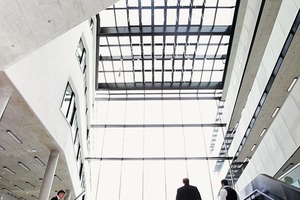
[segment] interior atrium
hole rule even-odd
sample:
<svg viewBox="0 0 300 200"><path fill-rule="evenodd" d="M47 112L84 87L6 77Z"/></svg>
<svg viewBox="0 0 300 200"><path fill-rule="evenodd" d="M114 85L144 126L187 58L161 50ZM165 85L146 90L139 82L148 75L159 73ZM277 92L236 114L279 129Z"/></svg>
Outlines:
<svg viewBox="0 0 300 200"><path fill-rule="evenodd" d="M231 187L235 188L241 199L254 199L260 195L267 199L282 199L269 188L253 188L257 182L268 185L259 175L265 175L278 185L300 192L300 123L300 84L298 80L300 72L300 36L298 30L300 19L300 0L163 0L149 0L55 1L51 0L22 2L13 0L1 2L0 19L3 28L0 32L0 195L3 200L30 199L51 199L61 188L67 192L64 199L113 200L175 200L177 189L183 185L182 178L189 178L191 183L199 189L202 199L219 199L222 178L227 179ZM292 199L286 192L285 199Z"/></svg>

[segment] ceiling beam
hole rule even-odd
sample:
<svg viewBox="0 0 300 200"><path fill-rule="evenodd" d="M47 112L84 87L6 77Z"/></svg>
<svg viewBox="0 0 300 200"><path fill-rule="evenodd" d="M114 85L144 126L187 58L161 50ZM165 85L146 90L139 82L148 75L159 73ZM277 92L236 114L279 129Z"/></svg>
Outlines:
<svg viewBox="0 0 300 200"><path fill-rule="evenodd" d="M203 82L199 83L199 82L195 83L185 82L187 83L176 82L170 83L166 82L164 83L158 82L156 83L98 83L98 90L181 90L185 89L188 90L195 90L202 89L211 90L222 89L222 82Z"/></svg>
<svg viewBox="0 0 300 200"><path fill-rule="evenodd" d="M198 124L91 124L90 126L93 128L147 128L152 127L150 128L165 127L225 127L226 125L226 123L200 123Z"/></svg>
<svg viewBox="0 0 300 200"><path fill-rule="evenodd" d="M214 157L200 156L198 157L85 157L85 160L120 160L118 161L127 160L133 160L137 161L150 160L220 160L218 159L227 160L232 160L232 157Z"/></svg>
<svg viewBox="0 0 300 200"><path fill-rule="evenodd" d="M209 26L189 25L191 26L183 25L177 25L179 26L171 25L165 25L167 26L160 25L157 25L153 26L134 26L126 27L128 26L112 27L100 27L99 29L98 36L102 37L105 36L151 36L156 35L160 36L173 35L182 35L186 36L193 35L231 35L232 33L231 26Z"/></svg>
<svg viewBox="0 0 300 200"><path fill-rule="evenodd" d="M179 55L167 54L165 54L163 58L161 55L154 55L156 56L149 55L145 55L142 57L141 55L125 56L127 55L117 56L101 56L98 58L102 61L118 61L122 60L124 61L139 60L143 59L144 60L153 60L153 58L157 60L186 60L190 58L191 58L194 60L224 60L228 57L225 54L221 55L198 55L194 56L193 54L188 54L182 55L184 54Z"/></svg>

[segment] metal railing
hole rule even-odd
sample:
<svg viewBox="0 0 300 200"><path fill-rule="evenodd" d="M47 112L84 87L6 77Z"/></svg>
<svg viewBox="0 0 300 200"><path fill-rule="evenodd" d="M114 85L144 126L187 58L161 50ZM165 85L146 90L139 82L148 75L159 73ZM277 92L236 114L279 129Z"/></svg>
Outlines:
<svg viewBox="0 0 300 200"><path fill-rule="evenodd" d="M277 200L272 197L257 189L254 190L254 191L244 198L244 200L256 200L260 199L269 200Z"/></svg>

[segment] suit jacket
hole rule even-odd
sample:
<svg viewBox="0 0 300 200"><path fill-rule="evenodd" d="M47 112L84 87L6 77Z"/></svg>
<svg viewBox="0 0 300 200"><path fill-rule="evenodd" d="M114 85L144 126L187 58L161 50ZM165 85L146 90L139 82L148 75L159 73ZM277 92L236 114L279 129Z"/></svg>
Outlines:
<svg viewBox="0 0 300 200"><path fill-rule="evenodd" d="M59 200L57 196L56 196L51 199L52 200Z"/></svg>
<svg viewBox="0 0 300 200"><path fill-rule="evenodd" d="M180 187L177 191L176 200L201 200L201 197L199 192L197 188L197 187L190 185L186 185L182 187Z"/></svg>

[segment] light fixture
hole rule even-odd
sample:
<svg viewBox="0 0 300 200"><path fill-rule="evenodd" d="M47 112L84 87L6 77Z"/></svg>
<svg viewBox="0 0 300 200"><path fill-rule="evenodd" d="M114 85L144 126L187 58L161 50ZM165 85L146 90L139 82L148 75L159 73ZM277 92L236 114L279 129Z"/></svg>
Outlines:
<svg viewBox="0 0 300 200"><path fill-rule="evenodd" d="M294 78L292 82L289 87L288 86L287 92L290 92L293 87L295 84L298 78Z"/></svg>
<svg viewBox="0 0 300 200"><path fill-rule="evenodd" d="M43 182L43 178L39 178L39 181Z"/></svg>
<svg viewBox="0 0 300 200"><path fill-rule="evenodd" d="M36 153L38 151L35 149L28 149L28 152L32 153Z"/></svg>
<svg viewBox="0 0 300 200"><path fill-rule="evenodd" d="M15 172L5 166L2 168L4 169L13 175L15 175Z"/></svg>
<svg viewBox="0 0 300 200"><path fill-rule="evenodd" d="M251 149L252 152L254 149L255 149L256 145L257 144L254 144Z"/></svg>
<svg viewBox="0 0 300 200"><path fill-rule="evenodd" d="M34 158L41 166L45 166L44 162L37 157L36 155Z"/></svg>
<svg viewBox="0 0 300 200"><path fill-rule="evenodd" d="M260 136L261 138L263 136L266 131L266 128L264 128L261 133Z"/></svg>
<svg viewBox="0 0 300 200"><path fill-rule="evenodd" d="M244 163L249 161L249 159L250 158L246 157L243 162L244 162Z"/></svg>
<svg viewBox="0 0 300 200"><path fill-rule="evenodd" d="M278 112L280 108L281 107L277 107L272 115L272 118L274 118Z"/></svg>
<svg viewBox="0 0 300 200"><path fill-rule="evenodd" d="M234 130L236 130L239 124L239 122L237 122L235 126Z"/></svg>
<svg viewBox="0 0 300 200"><path fill-rule="evenodd" d="M2 175L1 177L0 175L0 179L3 179Z"/></svg>
<svg viewBox="0 0 300 200"><path fill-rule="evenodd" d="M54 176L54 177L61 181L63 180L59 177L60 176L55 175Z"/></svg>
<svg viewBox="0 0 300 200"><path fill-rule="evenodd" d="M5 151L5 148L1 145L0 144L0 149L1 151Z"/></svg>
<svg viewBox="0 0 300 200"><path fill-rule="evenodd" d="M241 115L243 115L243 113L245 109L245 108L244 106L241 112Z"/></svg>
<svg viewBox="0 0 300 200"><path fill-rule="evenodd" d="M22 142L12 131L8 130L6 130L6 131L17 143L22 144Z"/></svg>
<svg viewBox="0 0 300 200"><path fill-rule="evenodd" d="M15 185L13 186L19 189L19 190L24 191L24 189L17 185Z"/></svg>
<svg viewBox="0 0 300 200"><path fill-rule="evenodd" d="M25 170L30 171L30 168L25 165L24 163L20 162L18 162L19 165L25 169Z"/></svg>
<svg viewBox="0 0 300 200"><path fill-rule="evenodd" d="M1 189L5 191L8 193L12 194L12 191L11 191L6 188Z"/></svg>
<svg viewBox="0 0 300 200"><path fill-rule="evenodd" d="M29 182L26 182L26 184L33 188L35 188L35 186Z"/></svg>

